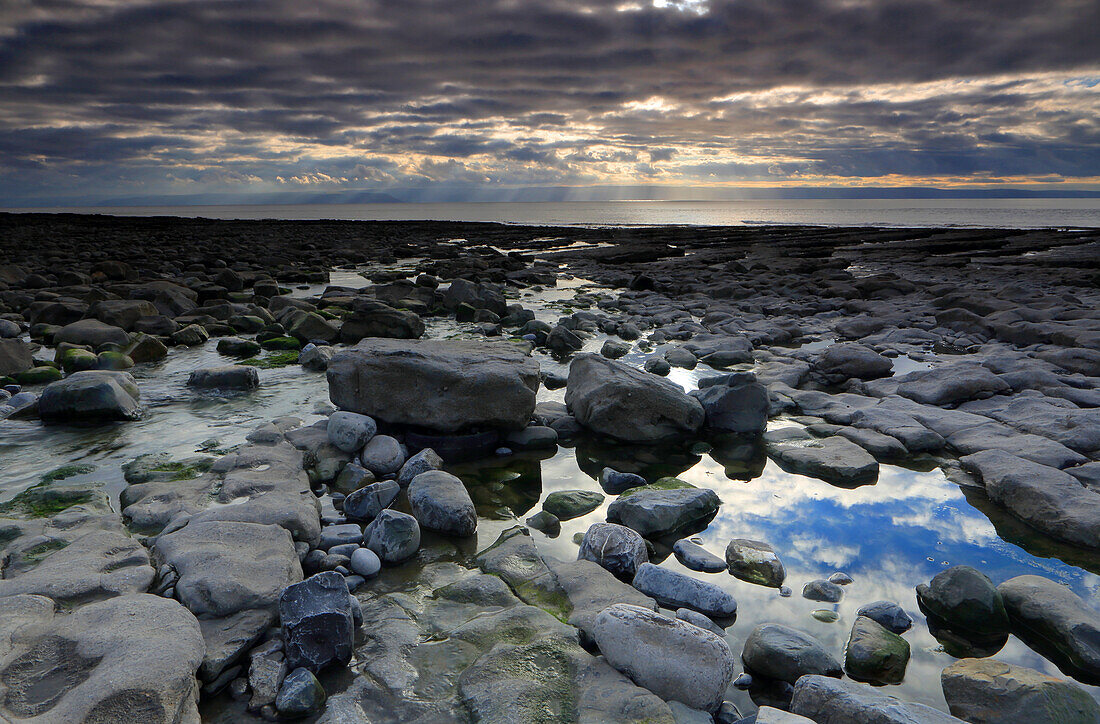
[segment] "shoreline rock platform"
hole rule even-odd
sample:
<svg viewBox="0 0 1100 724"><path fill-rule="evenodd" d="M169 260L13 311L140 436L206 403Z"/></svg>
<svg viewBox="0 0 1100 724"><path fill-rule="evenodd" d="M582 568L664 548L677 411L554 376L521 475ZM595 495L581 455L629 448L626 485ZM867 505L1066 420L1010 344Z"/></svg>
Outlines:
<svg viewBox="0 0 1100 724"><path fill-rule="evenodd" d="M17 721L620 722L929 722L1100 722L1100 608L1079 579L1100 573L1100 230L893 229L804 227L561 228L433 222L242 221L0 213L0 444L11 450L10 477L0 484L0 719ZM898 494L903 470L942 481L890 529L868 527L865 550L830 550L831 519L812 526L777 513L831 496L857 506ZM866 570L868 552L908 542L929 562L905 593ZM982 515L966 560L939 560L919 532L953 543L962 504ZM1020 566L985 569L986 550L1012 545ZM193 440L195 420L230 441Z"/></svg>

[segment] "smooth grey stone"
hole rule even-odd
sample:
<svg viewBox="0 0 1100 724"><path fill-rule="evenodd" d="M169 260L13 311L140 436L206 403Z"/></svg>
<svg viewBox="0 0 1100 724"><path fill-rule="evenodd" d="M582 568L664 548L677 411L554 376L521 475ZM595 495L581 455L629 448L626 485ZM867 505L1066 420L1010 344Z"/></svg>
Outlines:
<svg viewBox="0 0 1100 724"><path fill-rule="evenodd" d="M408 490L408 498L414 516L421 527L454 536L467 537L475 533L477 525L477 517L473 502L462 481L455 476L441 470L433 470L417 475L410 484Z"/></svg>
<svg viewBox="0 0 1100 724"><path fill-rule="evenodd" d="M286 587L279 598L279 613L283 631L284 648L288 669L305 668L317 673L332 665L344 666L349 662L352 654L354 629L348 588L343 576L334 572L322 572L298 583Z"/></svg>
<svg viewBox="0 0 1100 724"><path fill-rule="evenodd" d="M92 370L74 372L64 379L50 383L44 388L38 401L38 412L43 422L76 423L138 420L142 415L139 403L140 393L135 380L128 372Z"/></svg>
<svg viewBox="0 0 1100 724"><path fill-rule="evenodd" d="M832 345L821 352L814 361L814 368L832 384L837 384L851 378L866 380L889 376L892 372L893 366L892 361L864 345L856 343L842 343Z"/></svg>
<svg viewBox="0 0 1100 724"><path fill-rule="evenodd" d="M556 491L549 494L543 502L543 509L555 516L560 520L568 520L582 516L593 511L603 503L605 496L601 493L585 490L570 490L566 491Z"/></svg>
<svg viewBox="0 0 1100 724"><path fill-rule="evenodd" d="M863 605L857 611L857 615L870 618L894 633L900 634L909 630L912 626L912 619L898 604L890 601L877 601Z"/></svg>
<svg viewBox="0 0 1100 724"><path fill-rule="evenodd" d="M746 435L754 435L763 432L766 425L770 406L768 392L764 385L759 383L751 372L725 375L721 379L724 384L712 384L689 393L702 404L705 412L704 426L708 429L725 432L733 432Z"/></svg>
<svg viewBox="0 0 1100 724"><path fill-rule="evenodd" d="M386 480L369 484L349 494L343 502L343 512L347 517L368 522L373 520L397 498L401 489L396 481Z"/></svg>
<svg viewBox="0 0 1100 724"><path fill-rule="evenodd" d="M627 527L611 523L593 523L584 534L578 554L578 558L594 562L619 577L632 580L640 566L648 561L648 555L645 543L640 534Z"/></svg>
<svg viewBox="0 0 1100 724"><path fill-rule="evenodd" d="M621 671L628 672L635 682L667 700L679 701L690 707L712 712L720 706L727 688L734 675L734 659L724 639L704 629L637 606L615 604L606 608L596 617L592 634L601 652L611 665Z"/></svg>
<svg viewBox="0 0 1100 724"><path fill-rule="evenodd" d="M1041 576L1024 575L1009 579L998 586L1011 622L1012 631L1034 648L1038 647L1048 656L1056 656L1059 664L1094 678L1100 677L1100 614L1069 589Z"/></svg>
<svg viewBox="0 0 1100 724"><path fill-rule="evenodd" d="M819 640L800 631L779 624L765 623L756 626L746 639L741 657L746 668L754 674L795 684L803 675L812 674L840 677L843 672L840 664Z"/></svg>
<svg viewBox="0 0 1100 724"><path fill-rule="evenodd" d="M814 721L859 722L863 724L961 724L961 720L928 706L901 701L868 685L845 681L819 675L806 675L795 684L790 706L790 712L809 718Z"/></svg>
<svg viewBox="0 0 1100 724"><path fill-rule="evenodd" d="M550 535L556 535L560 533L561 525L561 521L551 513L543 510L526 519L525 523L530 527Z"/></svg>
<svg viewBox="0 0 1100 724"><path fill-rule="evenodd" d="M937 574L929 584L921 584L916 587L918 602L923 610L941 620L951 627L961 631L981 635L996 635L1008 631L1008 619L1001 593L987 576L970 566L961 565L950 568Z"/></svg>
<svg viewBox="0 0 1100 724"><path fill-rule="evenodd" d="M558 432L549 426L530 425L520 431L511 432L506 435L504 440L512 450L529 450L546 449L556 447L558 440Z"/></svg>
<svg viewBox="0 0 1100 724"><path fill-rule="evenodd" d="M680 608L675 611L676 617L678 619L712 632L720 636L725 636L725 629L715 623L711 618L704 614L689 608Z"/></svg>
<svg viewBox="0 0 1100 724"><path fill-rule="evenodd" d="M628 354L630 350L630 345L608 339L604 343L601 349L601 355L610 359L618 359Z"/></svg>
<svg viewBox="0 0 1100 724"><path fill-rule="evenodd" d="M725 561L702 547L686 539L679 539L673 546L673 552L678 560L686 567L696 571L714 573L726 571L728 566Z"/></svg>
<svg viewBox="0 0 1100 724"><path fill-rule="evenodd" d="M385 435L374 435L363 448L359 456L360 464L375 475L381 477L396 473L400 470L406 459L406 452L403 446L395 438Z"/></svg>
<svg viewBox="0 0 1100 724"><path fill-rule="evenodd" d="M767 452L780 466L789 471L818 478L832 484L848 486L874 482L878 477L879 465L872 455L858 445L843 437L836 435L823 438L816 438L800 428L789 427L766 432L763 436Z"/></svg>
<svg viewBox="0 0 1100 724"><path fill-rule="evenodd" d="M377 555L371 550L367 548L360 548L351 554L350 563L351 569L357 574L366 578L370 578L377 575L381 568L381 562Z"/></svg>
<svg viewBox="0 0 1100 724"><path fill-rule="evenodd" d="M648 373L660 376L667 376L671 371L671 365L665 358L655 355L647 358L643 365L643 369Z"/></svg>
<svg viewBox="0 0 1100 724"><path fill-rule="evenodd" d="M346 411L336 411L329 416L327 427L328 438L331 443L344 452L355 453L365 446L377 432L377 425L373 419L368 416Z"/></svg>
<svg viewBox="0 0 1100 724"><path fill-rule="evenodd" d="M647 562L640 566L633 580L634 587L657 600L662 605L671 609L686 607L717 618L730 618L736 614L737 604L731 595L717 586Z"/></svg>
<svg viewBox="0 0 1100 724"><path fill-rule="evenodd" d="M188 377L187 384L192 387L207 389L242 390L252 390L260 385L259 373L255 367L242 365L225 365L221 366L200 369L192 371Z"/></svg>
<svg viewBox="0 0 1100 724"><path fill-rule="evenodd" d="M357 543L345 543L333 546L328 549L328 554L343 556L350 558L355 551L360 549L361 544Z"/></svg>

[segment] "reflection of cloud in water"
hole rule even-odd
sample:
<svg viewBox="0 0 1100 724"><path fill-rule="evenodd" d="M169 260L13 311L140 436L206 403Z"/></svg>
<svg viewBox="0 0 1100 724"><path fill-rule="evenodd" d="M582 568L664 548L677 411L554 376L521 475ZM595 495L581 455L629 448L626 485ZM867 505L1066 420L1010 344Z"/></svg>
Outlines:
<svg viewBox="0 0 1100 724"><path fill-rule="evenodd" d="M975 565L997 583L1017 575L1040 574L1065 583L1081 596L1095 596L1100 589L1100 577L1051 558L1036 558L1018 546L1001 540L987 516L969 504L958 487L947 480L937 468L926 473L883 464L878 483L854 489L839 488L812 478L786 473L769 461L760 477L747 482L727 479L721 465L708 456L678 477L715 490L724 502L716 518L697 536L710 551L723 557L726 544L733 537L756 538L773 544L788 570L787 583L795 593L789 598L781 598L776 590L741 582L727 574L704 574L685 569L672 555L660 565L718 585L738 599L738 621L726 631L731 648L738 654L748 633L758 623L773 622L791 626L819 638L840 661L859 606L882 599L898 602L914 620L914 628L904 636L913 650L904 683L885 689L893 695L945 709L939 678L941 670L955 661L929 632L916 603L915 587L951 565ZM578 466L571 450L561 449L554 458L543 462L543 497L554 490L599 488ZM561 534L554 540L535 532L535 537L546 552L564 559L575 557L577 548L571 537L606 517L606 508L614 498L609 496L602 507L587 516L563 523ZM855 579L838 605L809 601L800 597L803 584L843 569ZM1012 636L995 658L1061 676L1057 668ZM810 615L814 609L834 609L840 617L835 623L819 622ZM731 689L730 696L739 706L753 707L746 694Z"/></svg>

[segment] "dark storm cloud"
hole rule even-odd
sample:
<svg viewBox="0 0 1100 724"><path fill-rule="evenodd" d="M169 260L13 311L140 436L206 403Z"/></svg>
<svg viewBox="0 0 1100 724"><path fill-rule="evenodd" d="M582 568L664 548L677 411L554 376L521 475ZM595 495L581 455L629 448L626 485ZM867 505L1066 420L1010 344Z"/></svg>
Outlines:
<svg viewBox="0 0 1100 724"><path fill-rule="evenodd" d="M593 183L637 174L673 182L821 177L1063 175L1096 176L1100 2L1092 0L715 0L664 4L615 0L491 0L486 2L349 0L179 0L8 0L0 20L0 194L41 193L59 185L166 189L197 184L396 184L444 179L478 184Z"/></svg>

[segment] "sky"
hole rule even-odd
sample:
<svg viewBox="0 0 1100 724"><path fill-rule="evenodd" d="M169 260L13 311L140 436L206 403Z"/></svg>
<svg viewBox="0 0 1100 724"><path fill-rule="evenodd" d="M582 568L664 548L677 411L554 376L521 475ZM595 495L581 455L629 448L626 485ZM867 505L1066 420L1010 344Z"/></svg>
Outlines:
<svg viewBox="0 0 1100 724"><path fill-rule="evenodd" d="M270 0L0 0L0 207L53 199L92 202L123 198L234 198L251 195L371 193L403 200L510 200L553 188L562 198L581 199L614 192L690 198L756 188L871 186L1066 188L1100 190L1100 2L1093 0Z"/></svg>

